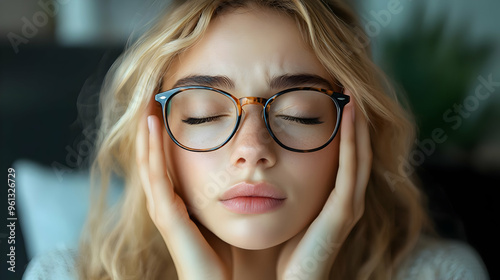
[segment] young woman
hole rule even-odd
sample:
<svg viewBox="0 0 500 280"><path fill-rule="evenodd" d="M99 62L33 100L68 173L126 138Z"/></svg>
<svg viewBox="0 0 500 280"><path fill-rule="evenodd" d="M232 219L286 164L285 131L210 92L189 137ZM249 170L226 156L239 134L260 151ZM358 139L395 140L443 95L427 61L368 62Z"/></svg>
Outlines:
<svg viewBox="0 0 500 280"><path fill-rule="evenodd" d="M414 139L412 123L372 62L359 34L356 19L346 4L338 0L253 0L218 0L214 1L184 1L174 4L155 26L126 51L109 74L103 91L101 137L96 155L94 174L99 178L100 198L95 204L78 256L71 271L81 279L443 279L487 279L479 257L466 245L432 238L432 228L424 209L424 198L410 178L400 173L399 157L407 157ZM104 203L109 177L114 172L125 178L123 199L113 210L107 210Z"/></svg>

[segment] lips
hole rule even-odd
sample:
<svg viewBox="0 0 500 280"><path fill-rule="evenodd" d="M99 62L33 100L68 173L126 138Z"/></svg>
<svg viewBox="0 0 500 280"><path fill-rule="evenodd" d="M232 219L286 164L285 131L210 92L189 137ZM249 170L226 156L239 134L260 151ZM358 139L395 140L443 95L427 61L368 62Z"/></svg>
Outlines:
<svg viewBox="0 0 500 280"><path fill-rule="evenodd" d="M278 208L281 206L286 198L285 194L271 185L266 183L252 184L243 182L233 186L220 197L220 201L225 208L232 212L240 214L257 214L269 212Z"/></svg>
<svg viewBox="0 0 500 280"><path fill-rule="evenodd" d="M238 197L264 197L276 199L285 199L286 197L282 192L270 185L265 183L256 184L244 183L240 183L235 185L228 190L221 196L220 200L224 201Z"/></svg>

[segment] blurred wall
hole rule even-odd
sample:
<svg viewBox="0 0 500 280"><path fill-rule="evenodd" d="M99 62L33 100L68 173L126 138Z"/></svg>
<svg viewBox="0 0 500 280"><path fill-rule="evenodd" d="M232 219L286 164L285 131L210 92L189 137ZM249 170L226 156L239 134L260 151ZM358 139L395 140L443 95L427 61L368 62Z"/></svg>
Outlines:
<svg viewBox="0 0 500 280"><path fill-rule="evenodd" d="M125 0L3 0L0 3L0 42L4 44L17 45L21 48L28 44L53 42L65 46L83 46L100 45L121 44L127 41L132 32L141 33L144 28L169 1L146 0L142 1Z"/></svg>
<svg viewBox="0 0 500 280"><path fill-rule="evenodd" d="M480 0L476 1L460 0L445 0L441 1L429 0L357 0L356 4L369 38L377 64L384 65L388 57L387 42L398 40L395 38L413 37L413 46L418 45L421 38L417 32L430 32L442 23L443 29L433 46L436 52L436 56L430 56L420 63L428 63L429 67L435 67L440 58L437 52L441 51L441 57L445 57L449 53L455 50L464 52L455 57L456 66L466 68L467 64L471 65L477 62L477 68L465 69L470 71L467 92L466 96L458 96L454 99L448 98L448 104L444 103L440 113L443 116L449 109L453 111L445 117L452 118L461 117L460 127L450 129L450 137L468 139L461 141L448 141L441 146L442 149L455 150L450 152L460 158L460 153L472 153L462 160L470 160L476 169L500 172L500 129L497 124L500 119L500 47L500 20L498 16L500 11L500 1L494 0ZM484 100L479 100L475 97L477 88L480 84L489 89L490 95ZM451 120L447 123L439 123L436 117L436 122L432 123L427 120L425 125L436 127L455 124ZM448 69L438 74L444 77L448 72L452 75L455 67L451 64ZM472 110L461 109L461 113L455 104ZM414 55L413 49L409 49L407 55ZM482 61L481 53L488 57ZM488 81L489 87L485 84L484 80ZM419 94L410 91L407 94ZM419 14L419 18L415 18L415 14ZM444 78L440 82L444 85ZM468 140L474 136L475 140ZM427 106L430 111L432 106Z"/></svg>
<svg viewBox="0 0 500 280"><path fill-rule="evenodd" d="M406 93L419 128L419 135L407 166L418 171L421 184L429 197L431 215L440 233L447 237L457 237L456 232L478 251L489 270L491 279L498 279L500 273L495 263L496 253L491 247L495 242L499 233L496 227L498 199L495 193L500 181L500 89L500 0L470 0L356 0L356 6L361 15L376 62L383 68L397 85L397 89ZM432 134L435 130L446 136L444 141L434 141Z"/></svg>

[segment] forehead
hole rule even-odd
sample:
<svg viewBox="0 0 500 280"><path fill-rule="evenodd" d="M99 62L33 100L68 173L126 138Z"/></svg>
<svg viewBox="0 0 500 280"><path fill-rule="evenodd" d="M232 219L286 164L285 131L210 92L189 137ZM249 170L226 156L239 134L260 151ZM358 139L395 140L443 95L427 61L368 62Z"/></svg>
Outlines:
<svg viewBox="0 0 500 280"><path fill-rule="evenodd" d="M284 13L264 8L251 7L237 9L218 16L212 21L203 37L194 45L179 55L173 62L164 80L167 87L182 77L198 74L213 75L226 75L237 82L252 78L270 80L273 76L287 74L308 73L328 78L328 74L317 58L312 50L303 39L295 20L290 16Z"/></svg>

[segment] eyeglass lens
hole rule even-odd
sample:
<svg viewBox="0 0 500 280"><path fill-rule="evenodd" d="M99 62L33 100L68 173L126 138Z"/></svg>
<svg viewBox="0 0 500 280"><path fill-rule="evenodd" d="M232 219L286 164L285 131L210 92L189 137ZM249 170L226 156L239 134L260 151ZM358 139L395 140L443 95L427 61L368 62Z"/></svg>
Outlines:
<svg viewBox="0 0 500 280"><path fill-rule="evenodd" d="M188 89L173 96L165 108L166 121L173 137L181 144L192 149L211 149L224 143L232 134L236 127L238 119L238 109L234 100L230 97L209 89ZM337 107L334 101L326 94L310 90L299 90L285 93L276 97L266 109L266 116L271 130L275 137L284 145L293 149L304 150L315 149L327 143L334 132L337 124Z"/></svg>

